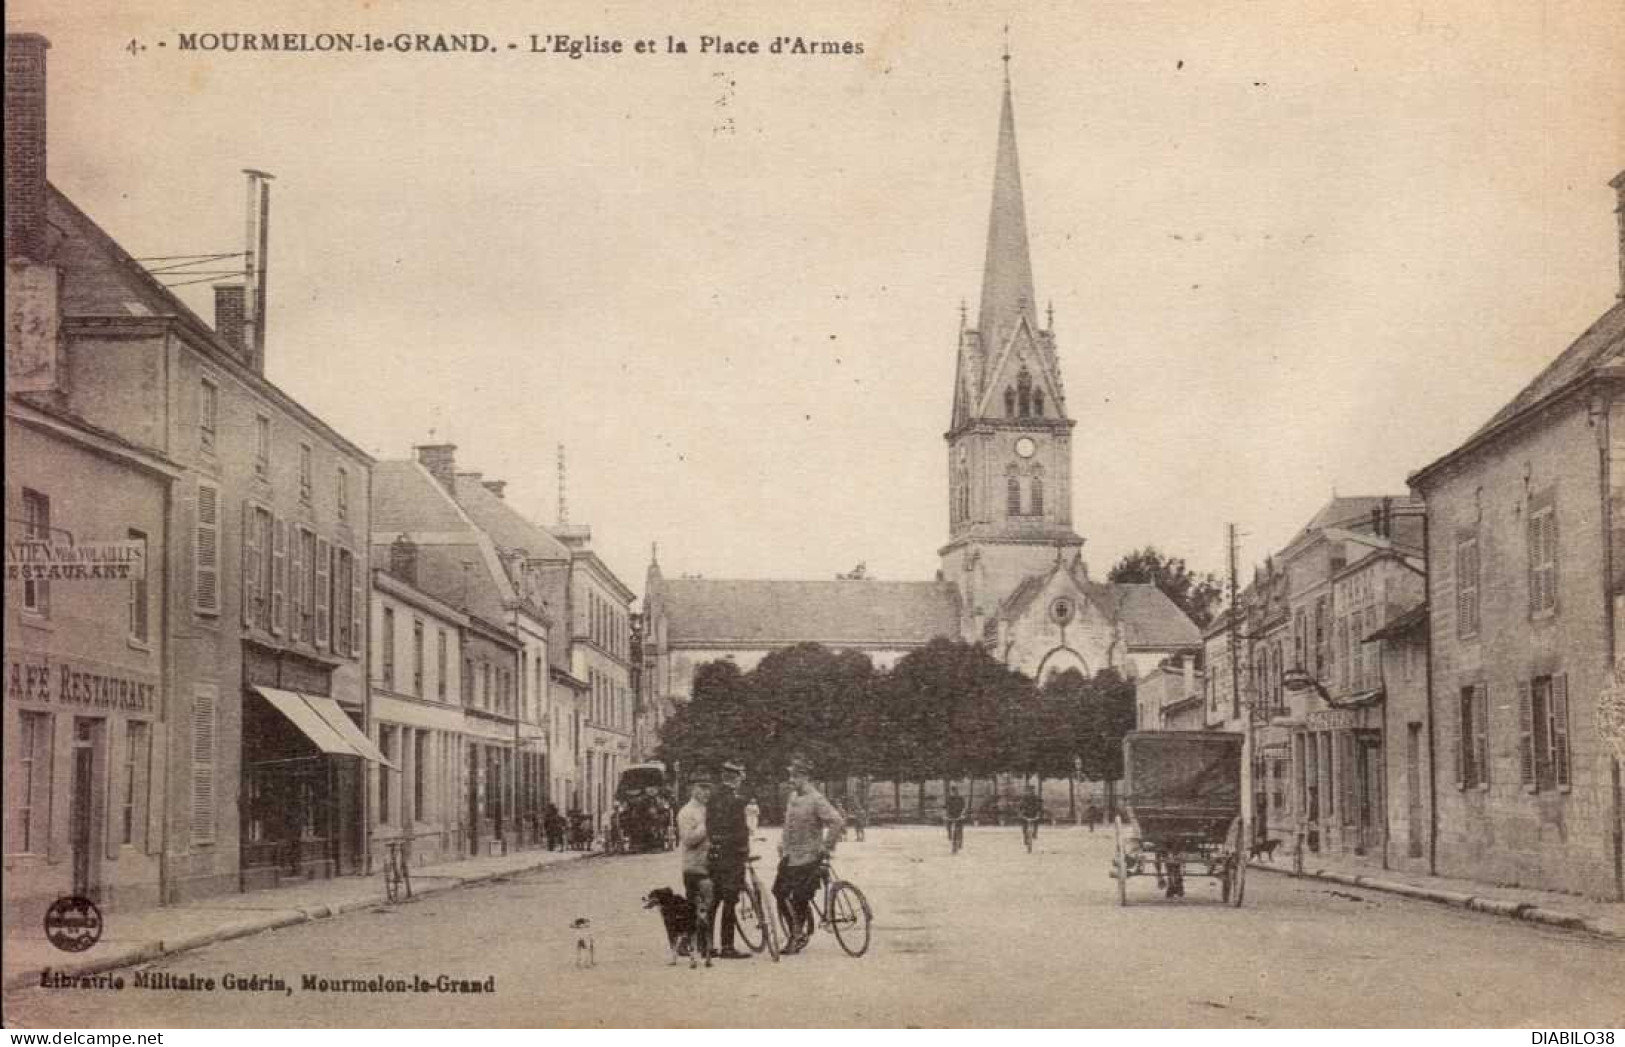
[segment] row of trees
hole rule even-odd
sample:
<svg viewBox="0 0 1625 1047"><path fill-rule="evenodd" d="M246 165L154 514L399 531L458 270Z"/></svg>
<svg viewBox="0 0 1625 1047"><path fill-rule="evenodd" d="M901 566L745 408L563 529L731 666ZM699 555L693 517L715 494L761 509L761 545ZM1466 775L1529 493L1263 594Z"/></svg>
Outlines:
<svg viewBox="0 0 1625 1047"><path fill-rule="evenodd" d="M815 760L821 780L863 777L901 782L991 776L1005 772L1054 778L1069 778L1080 763L1084 779L1112 781L1121 776L1121 738L1134 724L1134 688L1114 670L1104 670L1091 679L1073 670L1053 675L1041 685L995 661L981 646L940 638L901 659L890 671L878 672L864 654L804 644L771 653L748 673L728 661L707 662L696 669L691 698L663 728L659 756L671 766L715 768L727 759L741 759L755 782L781 781L788 757L799 752Z"/></svg>

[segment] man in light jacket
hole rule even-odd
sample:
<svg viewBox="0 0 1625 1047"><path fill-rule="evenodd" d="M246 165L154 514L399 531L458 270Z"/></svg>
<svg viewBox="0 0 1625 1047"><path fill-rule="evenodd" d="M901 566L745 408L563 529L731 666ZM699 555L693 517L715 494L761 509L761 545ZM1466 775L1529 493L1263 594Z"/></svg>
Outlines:
<svg viewBox="0 0 1625 1047"><path fill-rule="evenodd" d="M801 756L790 761L789 776L792 791L786 806L780 846L781 859L773 888L781 913L786 914L786 924L794 930L782 953L793 954L805 949L813 929L810 901L818 890L821 863L835 848L844 825L843 817L810 781L811 763Z"/></svg>
<svg viewBox="0 0 1625 1047"><path fill-rule="evenodd" d="M712 885L708 871L709 836L707 831L706 810L712 788L710 775L696 774L690 780L690 800L677 814L678 847L685 895L695 911L696 929L695 939L703 956L710 956L710 915L712 904Z"/></svg>

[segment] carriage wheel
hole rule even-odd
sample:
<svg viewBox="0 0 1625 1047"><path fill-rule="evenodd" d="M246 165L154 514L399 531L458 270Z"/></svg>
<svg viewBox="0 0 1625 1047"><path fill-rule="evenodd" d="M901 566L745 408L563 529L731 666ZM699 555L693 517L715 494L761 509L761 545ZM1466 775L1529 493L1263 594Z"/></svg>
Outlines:
<svg viewBox="0 0 1625 1047"><path fill-rule="evenodd" d="M1114 817L1115 869L1118 892L1118 901L1120 906L1126 906L1127 902L1126 886L1128 877L1127 861L1123 846L1121 816Z"/></svg>

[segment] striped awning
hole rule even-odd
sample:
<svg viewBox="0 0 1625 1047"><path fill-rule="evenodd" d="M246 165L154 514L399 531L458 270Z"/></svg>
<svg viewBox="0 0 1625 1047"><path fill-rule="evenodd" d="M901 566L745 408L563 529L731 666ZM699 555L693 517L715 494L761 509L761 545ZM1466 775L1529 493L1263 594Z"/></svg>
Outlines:
<svg viewBox="0 0 1625 1047"><path fill-rule="evenodd" d="M355 724L333 699L276 688L259 686L253 689L292 723L323 753L338 756L356 756L398 772L399 768L390 762Z"/></svg>

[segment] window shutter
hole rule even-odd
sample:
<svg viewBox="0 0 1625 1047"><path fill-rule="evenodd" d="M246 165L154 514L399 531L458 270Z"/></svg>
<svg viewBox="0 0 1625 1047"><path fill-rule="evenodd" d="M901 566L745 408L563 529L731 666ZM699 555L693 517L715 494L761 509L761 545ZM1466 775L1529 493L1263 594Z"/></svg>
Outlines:
<svg viewBox="0 0 1625 1047"><path fill-rule="evenodd" d="M253 503L245 500L242 506L242 538L241 545L242 567L241 587L242 607L242 622L245 627L254 625L254 599L258 588L259 558L259 544Z"/></svg>
<svg viewBox="0 0 1625 1047"><path fill-rule="evenodd" d="M351 555L351 572L353 593L351 607L350 649L347 653L354 658L361 658L363 653L363 639L364 617L367 609L366 574L358 557Z"/></svg>
<svg viewBox="0 0 1625 1047"><path fill-rule="evenodd" d="M279 518L274 522L271 630L276 635L282 635L286 627L286 599L288 558L287 553L288 539L286 521Z"/></svg>
<svg viewBox="0 0 1625 1047"><path fill-rule="evenodd" d="M1550 698L1551 718L1551 736L1552 760L1555 781L1560 788L1567 788L1571 785L1570 770L1569 731L1567 676L1563 674L1552 677Z"/></svg>
<svg viewBox="0 0 1625 1047"><path fill-rule="evenodd" d="M1526 680L1518 682L1521 781L1529 792L1536 789L1533 723L1532 694L1531 682Z"/></svg>
<svg viewBox="0 0 1625 1047"><path fill-rule="evenodd" d="M1472 733L1474 729L1472 722L1472 697L1470 690L1458 696L1458 742L1456 750L1456 783L1458 788L1464 788L1468 781L1468 758L1469 748L1472 744Z"/></svg>
<svg viewBox="0 0 1625 1047"><path fill-rule="evenodd" d="M1487 684L1481 682L1474 685L1475 711L1474 715L1475 733L1475 742L1478 765L1477 776L1479 784L1488 785L1491 780L1491 772L1489 739L1489 709L1487 693Z"/></svg>
<svg viewBox="0 0 1625 1047"><path fill-rule="evenodd" d="M318 538L317 543L315 578L316 589L315 598L315 646L324 649L328 647L331 603L331 591L330 580L332 546L327 540Z"/></svg>
<svg viewBox="0 0 1625 1047"><path fill-rule="evenodd" d="M288 594L290 602L288 626L289 638L295 640L304 640L304 617L306 581L303 546L303 529L291 526L288 535Z"/></svg>
<svg viewBox="0 0 1625 1047"><path fill-rule="evenodd" d="M194 609L197 613L213 615L219 613L219 492L215 485L200 481L197 487L196 522L194 545Z"/></svg>
<svg viewBox="0 0 1625 1047"><path fill-rule="evenodd" d="M215 741L215 702L216 692L213 686L199 686L194 693L192 712L191 755L191 841L194 846L213 843L215 838L214 767Z"/></svg>
<svg viewBox="0 0 1625 1047"><path fill-rule="evenodd" d="M1555 508L1544 517L1545 529L1545 556L1544 561L1547 566L1545 572L1547 595L1545 607L1555 612L1558 605L1557 583L1558 579L1558 551L1557 514Z"/></svg>

